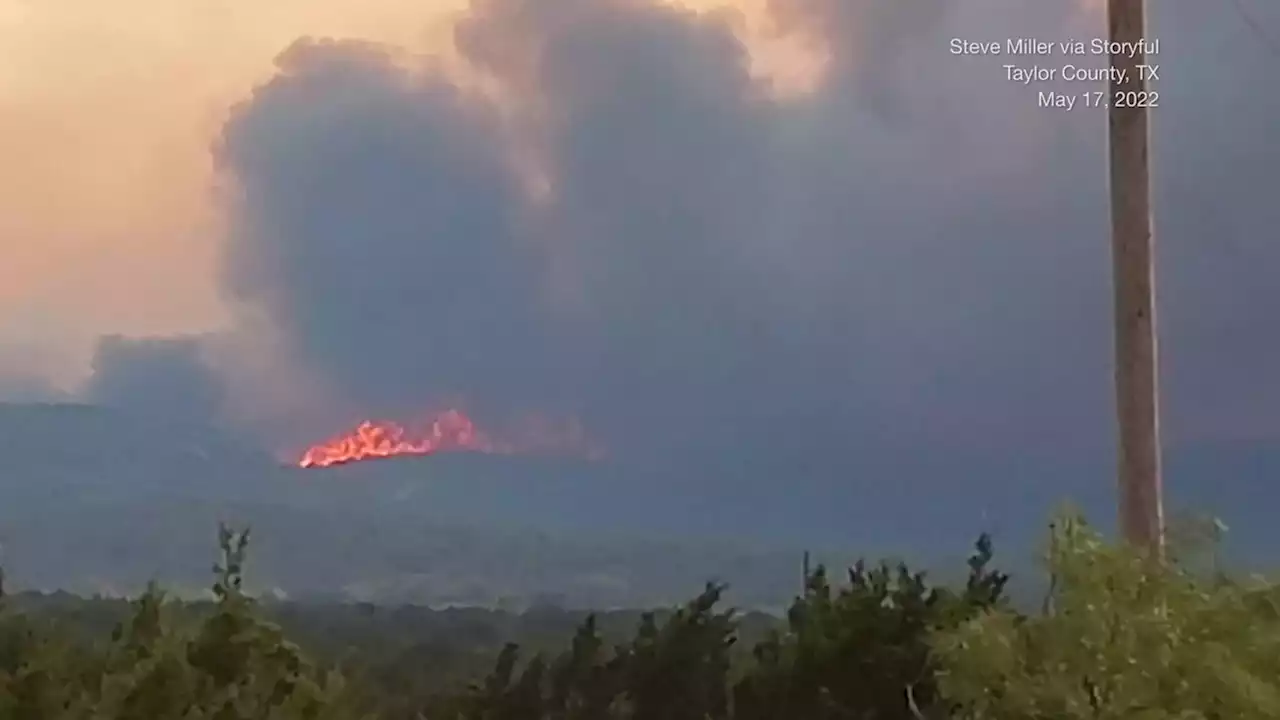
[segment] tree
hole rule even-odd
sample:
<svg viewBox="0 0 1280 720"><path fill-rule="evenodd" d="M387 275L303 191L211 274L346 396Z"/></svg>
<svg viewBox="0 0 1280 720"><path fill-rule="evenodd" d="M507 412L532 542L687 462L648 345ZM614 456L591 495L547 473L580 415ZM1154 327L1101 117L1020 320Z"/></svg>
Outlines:
<svg viewBox="0 0 1280 720"><path fill-rule="evenodd" d="M254 602L241 591L241 575L248 538L247 532L235 533L222 526L219 533L222 561L215 566L214 611L195 626L183 623L162 591L153 585L134 604L132 616L118 625L107 644L76 643L49 627L39 627L26 618L4 618L5 642L0 662L0 717L27 720L169 720L351 720L359 716L345 695L340 676L318 672L276 627L259 619Z"/></svg>
<svg viewBox="0 0 1280 720"><path fill-rule="evenodd" d="M1043 614L1026 618L1006 608L993 608L953 629L938 631L933 643L942 668L938 682L960 720L1120 720L1248 720L1280 717L1280 616L1277 586L1257 580L1236 583L1221 576L1206 578L1175 562L1161 563L1127 547L1108 544L1077 515L1067 513L1053 523L1048 554L1052 590Z"/></svg>
<svg viewBox="0 0 1280 720"><path fill-rule="evenodd" d="M757 667L739 682L735 690L736 717L742 720L839 719L913 720L918 706L933 707L937 702L929 644L930 633L938 627L952 627L983 609L1000 605L1008 576L988 568L993 555L989 536L982 535L976 543L965 588L959 592L928 585L924 573L912 572L906 565L883 562L871 569L861 560L848 572L848 586L834 590L822 566L807 575L804 595L796 599L789 613L789 629L754 648Z"/></svg>
<svg viewBox="0 0 1280 720"><path fill-rule="evenodd" d="M507 645L486 681L474 687L463 715L468 720L717 720L729 718L729 686L730 650L736 640L735 610L715 610L725 587L709 584L703 593L659 623L655 613L643 614L633 640L606 653L593 616L588 617L575 635L570 650L549 663L537 655L517 674L519 650L515 644Z"/></svg>

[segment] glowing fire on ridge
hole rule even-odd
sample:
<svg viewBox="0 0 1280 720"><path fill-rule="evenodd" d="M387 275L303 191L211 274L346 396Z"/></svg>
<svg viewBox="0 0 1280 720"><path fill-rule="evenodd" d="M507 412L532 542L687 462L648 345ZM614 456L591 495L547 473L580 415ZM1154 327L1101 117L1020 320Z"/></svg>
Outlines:
<svg viewBox="0 0 1280 720"><path fill-rule="evenodd" d="M481 431L471 419L459 410L451 409L435 415L419 429L414 430L392 421L365 420L348 432L312 446L303 453L297 464L303 468L323 468L365 460L411 455L429 455L442 452L467 452L491 454L568 454L597 459L602 453L587 442L579 425L571 423L561 428L553 428L544 422L531 423L521 435L521 441L499 441Z"/></svg>

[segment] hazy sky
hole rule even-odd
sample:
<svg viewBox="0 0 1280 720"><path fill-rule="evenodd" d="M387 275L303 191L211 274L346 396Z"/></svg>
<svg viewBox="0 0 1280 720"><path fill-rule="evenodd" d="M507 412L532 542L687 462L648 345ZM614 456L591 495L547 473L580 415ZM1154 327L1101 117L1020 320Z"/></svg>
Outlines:
<svg viewBox="0 0 1280 720"><path fill-rule="evenodd" d="M447 2L285 0L267 5L242 0L175 4L151 0L114 2L0 0L0 157L0 221L6 261L0 268L0 339L24 352L50 358L62 378L87 369L90 348L100 332L161 333L215 327L225 319L215 287L215 265L221 235L219 214L213 203L210 146L231 106L272 73L272 58L300 34L350 35L403 44L426 44L432 29L452 9Z"/></svg>
<svg viewBox="0 0 1280 720"><path fill-rule="evenodd" d="M100 333L166 333L220 327L227 317L217 292L215 268L224 230L216 199L210 147L232 105L273 74L273 58L300 36L354 38L390 44L412 53L452 57L451 25L466 5L465 0L283 0L266 5L248 0L198 0L177 5L157 0L128 0L107 4L78 0L0 0L0 199L0 236L6 260L0 267L0 369L52 372L59 383L72 383L88 371L92 346ZM789 82L803 81L814 63L792 39L756 41L762 66ZM759 23L759 2L742 2L752 29ZM715 1L688 4L715 7Z"/></svg>
<svg viewBox="0 0 1280 720"><path fill-rule="evenodd" d="M298 413L329 427L365 413L405 414L452 396L497 414L536 409L583 416L604 435L667 448L791 446L789 452L839 449L843 437L916 436L998 445L1013 439L1050 445L1103 443L1110 424L1109 275L1105 195L1105 115L1085 108L1063 113L1034 108L1035 90L1005 81L999 60L950 57L948 39L1090 38L1103 32L1097 2L770 0L743 5L739 18L622 0L300 0L163 3L156 0L0 0L0 393L38 397L42 381L98 399L171 408L184 385L196 414L224 393L194 385L229 383L233 414L300 427ZM1280 106L1272 87L1280 60L1238 15L1186 0L1155 4L1151 36L1161 37L1161 107L1153 114L1169 426L1174 436L1275 436L1280 427L1280 343L1270 309L1280 304L1274 133ZM1256 2L1258 24L1280 38L1280 11Z"/></svg>

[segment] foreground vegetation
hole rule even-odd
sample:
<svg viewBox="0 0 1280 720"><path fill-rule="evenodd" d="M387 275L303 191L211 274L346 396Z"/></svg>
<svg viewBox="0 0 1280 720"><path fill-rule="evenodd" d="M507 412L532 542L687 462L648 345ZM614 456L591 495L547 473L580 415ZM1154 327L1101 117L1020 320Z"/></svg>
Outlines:
<svg viewBox="0 0 1280 720"><path fill-rule="evenodd" d="M573 617L563 611L533 611L520 624L497 628L485 611L457 611L426 640L412 641L424 616L411 610L354 606L330 615L349 619L325 625L294 607L260 604L241 590L247 535L222 528L211 603L170 601L158 587L126 606L107 600L7 597L0 622L0 719L272 720L381 718L388 720L979 720L1045 719L1236 720L1280 717L1280 592L1263 581L1232 579L1188 556L1161 565L1105 541L1074 515L1055 521L1046 553L1050 584L1042 610L1029 614L1012 607L1004 594L1009 577L993 568L989 538L978 539L963 585L938 588L904 565L858 563L837 581L823 567L805 571L805 586L783 623L722 607L723 587L712 585L684 606L667 612ZM503 645L503 628L523 641Z"/></svg>

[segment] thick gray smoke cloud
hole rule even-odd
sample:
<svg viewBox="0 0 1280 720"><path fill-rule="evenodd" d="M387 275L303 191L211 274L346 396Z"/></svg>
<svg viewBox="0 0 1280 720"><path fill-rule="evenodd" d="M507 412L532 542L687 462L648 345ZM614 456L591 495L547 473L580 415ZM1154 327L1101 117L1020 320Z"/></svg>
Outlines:
<svg viewBox="0 0 1280 720"><path fill-rule="evenodd" d="M9 372L0 374L0 402L7 403L38 403L61 402L68 399L67 394L50 383L46 378L26 373Z"/></svg>
<svg viewBox="0 0 1280 720"><path fill-rule="evenodd" d="M489 392L517 401L530 380L511 369L538 373L544 345L534 294L537 256L518 234L523 201L489 108L465 97L439 78L416 83L401 75L381 49L360 44L300 42L280 57L281 76L260 90L227 128L222 159L236 170L247 199L241 217L245 234L232 249L228 276L238 297L266 305L287 333L297 353L318 365L363 412L398 412L457 395L480 400Z"/></svg>
<svg viewBox="0 0 1280 720"><path fill-rule="evenodd" d="M204 425L217 420L222 413L225 396L223 380L204 359L204 339L200 337L158 338L132 338L108 335L100 340L93 361L92 375L82 392L85 399L91 402L170 422Z"/></svg>
<svg viewBox="0 0 1280 720"><path fill-rule="evenodd" d="M301 41L280 57L280 73L233 113L216 154L245 191L226 274L230 295L264 309L306 366L330 380L352 412L410 412L454 396L498 413L533 408L578 413L619 452L659 450L838 457L859 440L896 437L1003 446L1104 446L1110 433L1110 302L1103 112L1038 110L1034 90L1004 80L1001 60L951 57L947 39L1093 38L1103 27L1069 3L773 0L780 26L824 44L832 59L821 87L800 100L773 100L748 73L746 52L723 20L635 0L477 0L456 37L467 60L503 81L525 109L504 124L494 106L456 89L441 75L406 75L378 48L356 43ZM1260 239L1277 221L1268 130L1279 116L1275 102L1230 89L1266 64L1241 28L1187 0L1161 5L1163 105L1156 116L1168 362L1174 433L1238 432L1234 417L1274 423L1278 403L1261 403L1254 389L1280 356L1267 312L1280 290L1262 274L1280 250ZM512 158L533 156L549 179L549 199L531 202ZM1176 179L1195 200L1177 199L1166 179ZM1209 221L1202 207L1218 207L1230 225Z"/></svg>

